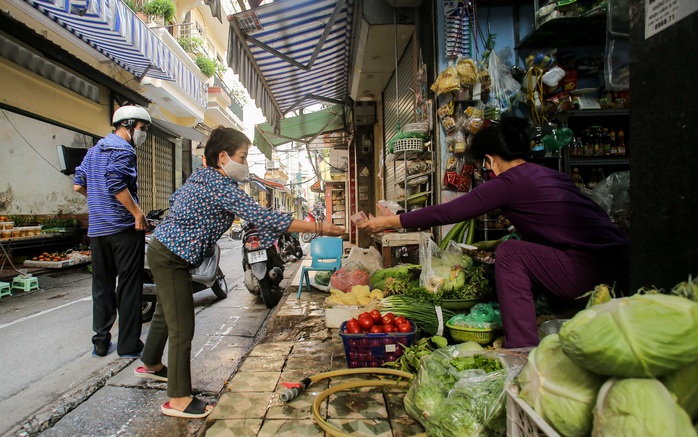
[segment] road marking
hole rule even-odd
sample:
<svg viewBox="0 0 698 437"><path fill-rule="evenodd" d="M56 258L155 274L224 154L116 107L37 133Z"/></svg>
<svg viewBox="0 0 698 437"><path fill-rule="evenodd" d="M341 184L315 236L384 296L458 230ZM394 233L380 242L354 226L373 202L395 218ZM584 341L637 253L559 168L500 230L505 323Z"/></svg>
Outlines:
<svg viewBox="0 0 698 437"><path fill-rule="evenodd" d="M92 300L92 297L87 297L80 299L49 309L27 316L16 320L12 322L7 323L0 325L0 329L2 329L24 321L43 315L79 302L90 301Z"/></svg>

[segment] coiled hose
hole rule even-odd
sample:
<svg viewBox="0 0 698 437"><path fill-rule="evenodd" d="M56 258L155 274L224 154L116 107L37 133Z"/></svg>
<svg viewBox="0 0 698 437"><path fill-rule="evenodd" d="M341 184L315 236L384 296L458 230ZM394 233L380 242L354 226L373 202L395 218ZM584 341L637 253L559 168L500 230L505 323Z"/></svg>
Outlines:
<svg viewBox="0 0 698 437"><path fill-rule="evenodd" d="M406 388L414 375L410 373L393 369L381 368L356 368L354 369L344 369L320 373L305 379L301 382L301 387L289 389L282 393L280 397L282 401L287 402L298 396L303 391L312 384L323 379L340 376L363 374L367 374L396 376L405 380L378 380L352 381L340 384L329 388L317 395L312 407L312 411L317 423L321 428L332 436L341 437L356 437L355 435L347 433L332 425L322 418L320 412L320 406L323 401L331 395L338 392L354 388L365 387L380 387L391 386L401 388ZM425 432L414 437L426 437Z"/></svg>

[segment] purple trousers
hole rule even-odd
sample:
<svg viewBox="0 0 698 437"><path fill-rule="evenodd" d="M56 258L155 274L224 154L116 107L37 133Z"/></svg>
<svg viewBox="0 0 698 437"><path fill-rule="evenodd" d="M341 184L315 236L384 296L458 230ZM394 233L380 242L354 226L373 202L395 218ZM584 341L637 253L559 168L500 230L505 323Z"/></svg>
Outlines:
<svg viewBox="0 0 698 437"><path fill-rule="evenodd" d="M596 285L604 283L610 286L616 283L616 289L625 290L627 286L629 268L628 263L628 253L627 249L593 253L574 249L563 250L520 240L507 240L498 247L496 253L495 276L497 295L500 307L505 337L504 347L509 348L529 347L538 345L539 339L533 289L541 289L548 296L571 307L579 306L580 302L575 299L593 289Z"/></svg>

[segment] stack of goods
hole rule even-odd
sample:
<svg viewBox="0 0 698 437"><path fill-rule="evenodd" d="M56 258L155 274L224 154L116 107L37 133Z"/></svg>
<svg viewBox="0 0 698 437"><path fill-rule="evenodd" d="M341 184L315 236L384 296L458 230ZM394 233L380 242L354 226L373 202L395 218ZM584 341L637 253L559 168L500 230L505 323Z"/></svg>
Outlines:
<svg viewBox="0 0 698 437"><path fill-rule="evenodd" d="M649 435L696 436L694 425L698 419L698 314L698 303L692 300L698 298L698 281L689 280L676 286L671 295L659 294L658 290L640 290L644 293L591 306L563 324L558 334L546 336L538 347L531 351L528 362L519 376L520 396L541 417L563 436L586 436Z"/></svg>

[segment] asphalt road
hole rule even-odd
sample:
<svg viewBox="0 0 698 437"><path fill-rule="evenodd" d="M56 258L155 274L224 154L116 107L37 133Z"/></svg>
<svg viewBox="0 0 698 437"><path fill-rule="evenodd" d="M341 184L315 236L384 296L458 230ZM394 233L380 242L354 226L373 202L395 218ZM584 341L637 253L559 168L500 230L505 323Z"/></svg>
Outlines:
<svg viewBox="0 0 698 437"><path fill-rule="evenodd" d="M179 421L161 416L159 405L167 400L164 383L147 382L134 376L131 370L141 362L131 359L122 359L114 352L103 358L91 357L91 275L85 270L76 269L68 272L39 276L41 290L29 293L16 292L14 296L0 300L0 422L0 435L36 435L44 429L43 435L53 436L76 435L129 435L170 436L195 434L204 421ZM196 320L197 327L192 350L192 376L195 392L213 401L252 346L270 311L243 287L242 278L240 240L221 239L221 266L230 289L228 299L218 301L210 289L195 294ZM114 344L119 334L116 324L112 330ZM145 342L149 325L145 323L142 338Z"/></svg>

